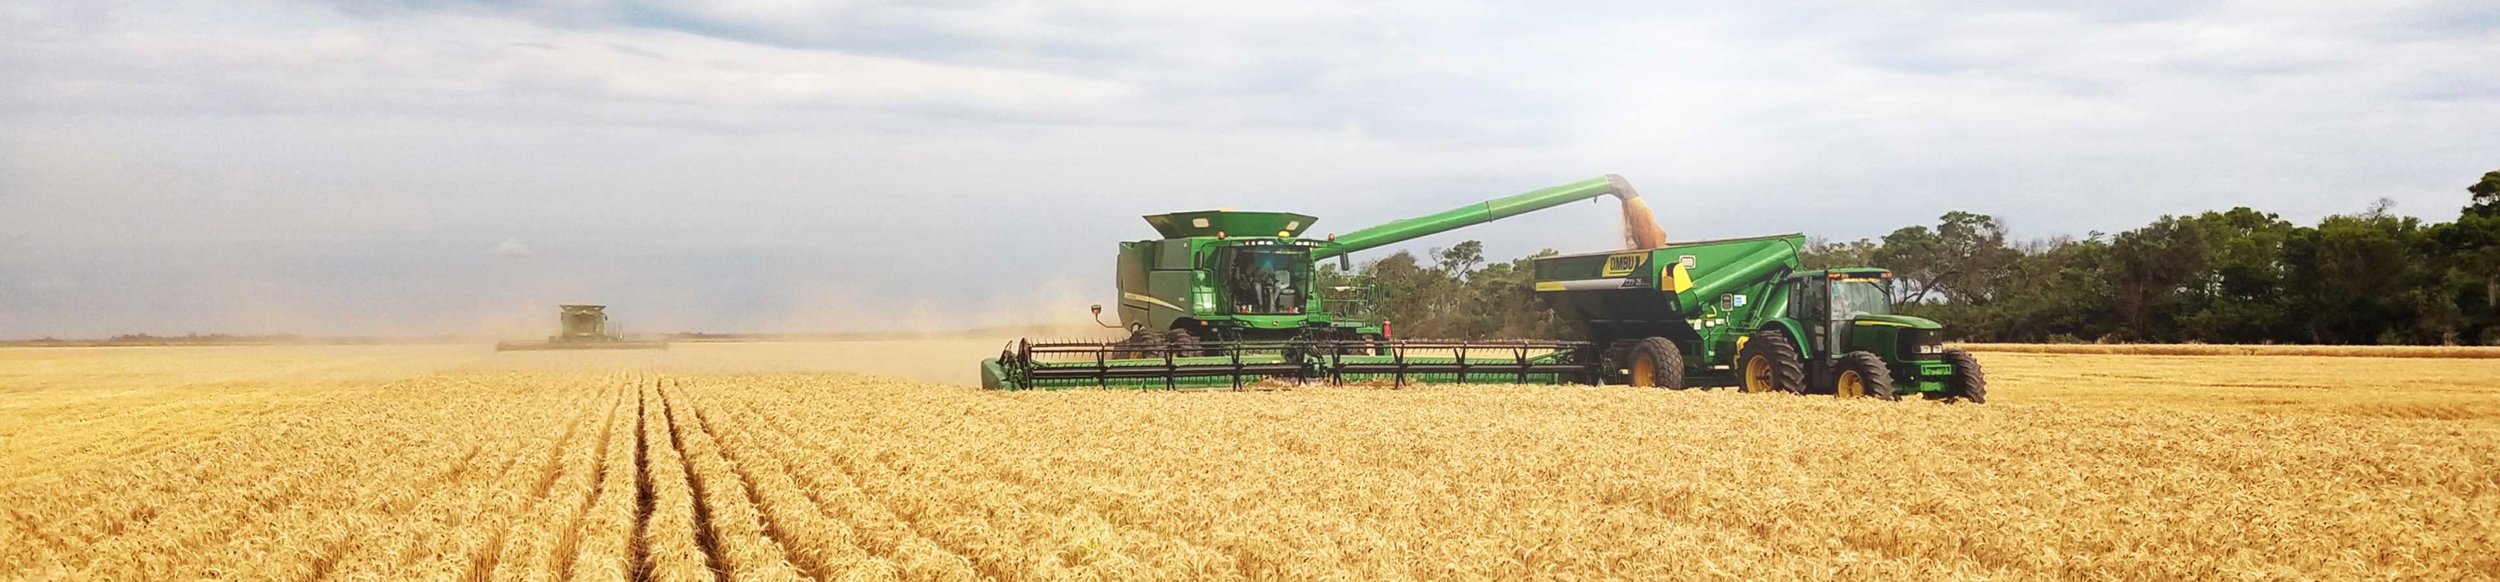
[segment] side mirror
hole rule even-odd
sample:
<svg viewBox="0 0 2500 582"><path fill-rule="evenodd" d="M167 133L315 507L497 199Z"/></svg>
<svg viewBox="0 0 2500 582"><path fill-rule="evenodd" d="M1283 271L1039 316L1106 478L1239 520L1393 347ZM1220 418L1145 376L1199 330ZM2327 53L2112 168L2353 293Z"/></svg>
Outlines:
<svg viewBox="0 0 2500 582"><path fill-rule="evenodd" d="M1339 268L1341 272L1351 273L1353 269L1351 265L1350 259L1347 255L1342 254L1337 255Z"/></svg>
<svg viewBox="0 0 2500 582"><path fill-rule="evenodd" d="M1102 305L1098 304L1094 304L1090 306L1090 310L1093 315L1099 316L1103 310Z"/></svg>

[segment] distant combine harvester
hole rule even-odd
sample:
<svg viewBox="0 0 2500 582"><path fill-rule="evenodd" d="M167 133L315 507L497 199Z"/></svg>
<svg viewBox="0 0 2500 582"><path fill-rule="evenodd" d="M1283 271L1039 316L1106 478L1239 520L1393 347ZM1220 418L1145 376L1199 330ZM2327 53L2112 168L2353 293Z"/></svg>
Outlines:
<svg viewBox="0 0 2500 582"><path fill-rule="evenodd" d="M634 341L609 333L603 305L560 305L559 321L560 332L544 341L502 342L497 343L497 351L592 349L667 349L666 341Z"/></svg>

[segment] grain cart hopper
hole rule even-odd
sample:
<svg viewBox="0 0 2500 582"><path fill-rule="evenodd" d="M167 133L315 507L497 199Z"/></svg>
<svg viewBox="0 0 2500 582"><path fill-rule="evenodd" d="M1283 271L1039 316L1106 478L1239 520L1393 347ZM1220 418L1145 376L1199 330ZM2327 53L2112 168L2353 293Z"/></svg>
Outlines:
<svg viewBox="0 0 2500 582"><path fill-rule="evenodd" d="M1804 270L1798 258L1805 237L1794 234L1673 244L1658 249L1558 256L1535 260L1536 290L1561 319L1584 331L1601 354L1603 377L1635 385L1680 389L1692 386L1738 386L1749 392L1821 393L1892 400L1904 395L1985 402L1985 380L1978 362L1966 351L1943 349L1940 324L1928 319L1893 314L1890 271L1871 268Z"/></svg>
<svg viewBox="0 0 2500 582"><path fill-rule="evenodd" d="M982 366L985 387L1008 389L1061 386L1208 387L1276 377L1300 380L1388 377L1392 380L1543 382L1575 381L1588 363L1577 343L1541 341L1459 342L1393 341L1391 323L1380 316L1380 299L1364 281L1342 273L1351 269L1349 254L1574 202L1611 196L1630 201L1639 195L1619 176L1608 175L1320 238L1303 238L1318 218L1288 212L1196 211L1145 216L1162 238L1120 243L1117 260L1118 326L1130 332L1124 341L1018 341ZM1341 268L1324 283L1318 261L1336 257ZM1496 367L1513 372L1506 375L1476 374Z"/></svg>
<svg viewBox="0 0 2500 582"><path fill-rule="evenodd" d="M560 332L543 342L498 342L497 351L527 350L594 349L666 349L667 345L665 341L632 341L609 332L603 305L561 305L559 315Z"/></svg>

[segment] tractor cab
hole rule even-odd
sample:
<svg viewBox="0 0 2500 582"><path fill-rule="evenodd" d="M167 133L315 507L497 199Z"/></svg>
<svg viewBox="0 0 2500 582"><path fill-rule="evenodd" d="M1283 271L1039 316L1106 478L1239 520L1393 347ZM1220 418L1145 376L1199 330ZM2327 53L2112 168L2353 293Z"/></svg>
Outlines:
<svg viewBox="0 0 2500 582"><path fill-rule="evenodd" d="M1798 324L1803 352L1826 362L1854 352L1868 352L1903 369L1895 371L1907 376L1923 376L1917 368L1931 362L1940 364L1943 353L1941 324L1928 319L1894 313L1893 274L1880 268L1849 268L1798 272L1782 282L1789 300L1787 315ZM1834 380L1826 374L1814 372L1811 385L1829 385ZM1810 370L1826 367L1809 365ZM1915 382L1908 377L1899 380Z"/></svg>

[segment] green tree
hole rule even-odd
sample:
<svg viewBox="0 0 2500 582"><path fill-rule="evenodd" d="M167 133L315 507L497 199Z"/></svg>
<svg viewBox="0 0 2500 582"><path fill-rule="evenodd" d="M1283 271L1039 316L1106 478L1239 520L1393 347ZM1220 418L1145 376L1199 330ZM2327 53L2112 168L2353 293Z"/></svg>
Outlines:
<svg viewBox="0 0 2500 582"><path fill-rule="evenodd" d="M2133 341L2368 343L2434 343L2472 341L2500 344L2500 170L2466 188L2471 197L2456 222L2432 224L2390 213L2385 200L2362 213L2330 216L2307 228L2250 208L2165 217L2119 234L2012 242L2002 223L1988 215L1957 211L1941 215L1936 225L1899 228L1878 239L1840 242L1813 240L1799 256L1806 269L1870 265L1894 270L1903 312L1937 318L1959 339L2016 342L2122 339ZM1533 257L1487 263L1480 243L1469 241L1419 257L1400 252L1362 267L1389 296L1388 313L1407 337L1551 337L1564 332L1534 293Z"/></svg>
<svg viewBox="0 0 2500 582"><path fill-rule="evenodd" d="M2500 216L2500 170L2485 173L2478 182L2466 188L2472 196L2464 213L2468 216Z"/></svg>
<svg viewBox="0 0 2500 582"><path fill-rule="evenodd" d="M1885 236L1879 246L1870 253L1873 265L1892 269L1905 286L1903 302L1918 303L1934 300L1957 303L1984 304L1994 299L2008 274L2010 263L2018 254L2006 246L2005 232L2001 223L1992 216L1957 211L1942 215L1936 228L1906 227Z"/></svg>
<svg viewBox="0 0 2500 582"><path fill-rule="evenodd" d="M2460 321L2460 337L2484 344L2500 345L2500 171L2485 173L2480 181L2466 188L2470 196L2469 203L2455 223L2432 226L2430 235L2437 244L2445 266L2443 281L2450 304L2457 311Z"/></svg>
<svg viewBox="0 0 2500 582"><path fill-rule="evenodd" d="M1551 310L1534 292L1534 259L1558 254L1549 248L1528 256L1502 263L1491 263L1469 274L1466 279L1467 299L1461 310L1468 318L1465 338L1558 338L1562 331Z"/></svg>
<svg viewBox="0 0 2500 582"><path fill-rule="evenodd" d="M1834 242L1814 237L1801 252L1801 263L1805 269L1824 269L1871 266L1876 264L1875 254L1882 248L1878 243L1864 239L1846 242Z"/></svg>
<svg viewBox="0 0 2500 582"><path fill-rule="evenodd" d="M1483 246L1479 241L1469 240L1461 242L1446 249L1435 249L1434 253L1437 259L1440 270L1458 280L1465 280L1484 260Z"/></svg>
<svg viewBox="0 0 2500 582"><path fill-rule="evenodd" d="M2417 219L2388 214L2389 202L2382 201L2363 214L2329 216L2314 228L2295 229L2284 244L2288 275L2285 290L2293 310L2304 315L2296 341L2335 344L2380 343L2436 343L2453 340L2457 328L2453 309L2442 308L2430 291L2433 270L2425 254L2435 247Z"/></svg>
<svg viewBox="0 0 2500 582"><path fill-rule="evenodd" d="M2192 288L2185 290L2183 312L2178 321L2178 339L2233 343L2258 343L2286 336L2290 317L2280 290L2283 277L2283 244L2294 226L2275 215L2243 207L2224 212L2207 212L2193 219L2207 244L2208 264Z"/></svg>
<svg viewBox="0 0 2500 582"><path fill-rule="evenodd" d="M2124 322L2128 339L2150 341L2179 341L2173 322L2179 314L2180 305L2206 270L2210 254L2203 233L2191 219L2165 216L2148 226L2118 234L2111 243L2111 280L2115 293L2111 298L2115 310Z"/></svg>

